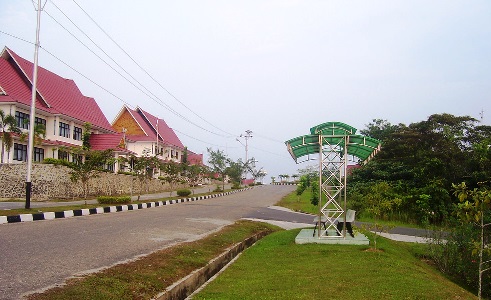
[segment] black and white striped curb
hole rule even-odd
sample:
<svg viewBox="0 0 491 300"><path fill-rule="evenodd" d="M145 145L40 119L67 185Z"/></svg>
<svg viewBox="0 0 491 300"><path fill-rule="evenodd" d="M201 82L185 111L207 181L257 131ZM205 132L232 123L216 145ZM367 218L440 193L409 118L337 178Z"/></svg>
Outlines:
<svg viewBox="0 0 491 300"><path fill-rule="evenodd" d="M50 220L62 218L66 218L79 216L83 216L116 212L129 211L147 208L157 207L174 204L188 202L220 197L251 189L253 188L245 188L227 192L195 197L191 197L172 200L150 202L135 204L101 207L86 209L80 209L55 212L46 212L30 214L24 214L9 216L0 216L0 224L14 223L35 221L44 220Z"/></svg>

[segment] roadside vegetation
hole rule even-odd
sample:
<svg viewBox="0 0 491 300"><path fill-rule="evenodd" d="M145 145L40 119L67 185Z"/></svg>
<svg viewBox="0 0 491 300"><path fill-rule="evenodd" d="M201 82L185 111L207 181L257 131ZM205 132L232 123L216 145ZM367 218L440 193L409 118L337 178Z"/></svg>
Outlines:
<svg viewBox="0 0 491 300"><path fill-rule="evenodd" d="M367 251L368 246L306 244L298 245L293 242L299 230L276 232L258 241L255 246L246 250L239 259L196 295L192 299L319 299L323 298L336 299L430 299L477 299L474 295L445 278L441 273L417 257L422 250L420 245L400 243L380 238L379 247L383 252Z"/></svg>
<svg viewBox="0 0 491 300"><path fill-rule="evenodd" d="M448 114L436 114L430 116L427 120L407 125L403 124L394 125L384 120L374 120L360 133L381 140L382 150L373 159L363 166L359 165L348 177L347 202L349 208L357 211L357 220L370 221L377 227L389 228L394 224L407 224L423 228L444 230L445 240L435 240L427 256L440 270L455 281L473 291L481 298L491 298L491 204L491 126L483 125L477 120L468 116L455 116ZM291 208L308 212L317 211L319 175L315 172L305 172L300 178L296 194L285 200ZM296 201L304 193L310 193L311 209Z"/></svg>

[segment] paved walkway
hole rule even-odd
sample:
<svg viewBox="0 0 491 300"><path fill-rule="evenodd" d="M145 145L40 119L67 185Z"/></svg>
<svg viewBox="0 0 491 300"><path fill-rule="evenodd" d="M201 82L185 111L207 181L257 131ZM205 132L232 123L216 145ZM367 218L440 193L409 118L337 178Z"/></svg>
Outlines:
<svg viewBox="0 0 491 300"><path fill-rule="evenodd" d="M31 208L48 207L62 206L81 205L86 203L89 204L96 204L98 199L89 199L87 200L65 201L40 201L42 202L35 201L31 201ZM165 192L150 194L144 194L139 197L141 201L156 199L160 199L178 195L177 194L176 191L170 192L167 191ZM25 201L8 202L10 201L0 201L0 210L10 209L25 208ZM213 191L216 187L216 185L206 185L193 189L195 194L206 193ZM131 196L132 201L136 201L138 199L138 195ZM230 189L230 185L226 184L224 189Z"/></svg>

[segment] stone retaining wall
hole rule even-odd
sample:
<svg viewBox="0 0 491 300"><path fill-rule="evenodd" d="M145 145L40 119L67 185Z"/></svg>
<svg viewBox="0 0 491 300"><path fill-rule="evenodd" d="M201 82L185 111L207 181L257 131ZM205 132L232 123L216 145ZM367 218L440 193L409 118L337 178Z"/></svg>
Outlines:
<svg viewBox="0 0 491 300"><path fill-rule="evenodd" d="M69 169L68 167L49 164L33 164L31 176L32 188L31 201L42 201L58 199L82 198L83 194L82 183L74 183L70 180ZM130 175L107 173L101 173L98 178L89 179L89 188L88 195L91 197L102 195L137 195L140 191L140 183L137 177ZM20 164L0 164L0 198L8 199L25 198L25 186L27 170L27 165L24 163ZM162 192L169 189L168 184L163 184L163 181L156 179L151 179L143 188L142 193L151 193Z"/></svg>

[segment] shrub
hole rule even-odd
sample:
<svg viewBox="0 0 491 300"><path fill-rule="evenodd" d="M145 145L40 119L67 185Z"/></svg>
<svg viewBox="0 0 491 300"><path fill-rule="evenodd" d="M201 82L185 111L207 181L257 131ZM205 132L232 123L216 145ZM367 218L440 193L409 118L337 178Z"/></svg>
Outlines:
<svg viewBox="0 0 491 300"><path fill-rule="evenodd" d="M217 185L215 189L214 188L213 192L223 192L222 188L218 185Z"/></svg>
<svg viewBox="0 0 491 300"><path fill-rule="evenodd" d="M60 165L69 167L72 163L66 160L60 159L49 158L45 158L43 161L43 163L47 164Z"/></svg>
<svg viewBox="0 0 491 300"><path fill-rule="evenodd" d="M97 197L98 204L126 204L131 202L131 197L129 196L101 196Z"/></svg>
<svg viewBox="0 0 491 300"><path fill-rule="evenodd" d="M240 189L241 188L240 183L236 182L232 185L231 189Z"/></svg>
<svg viewBox="0 0 491 300"><path fill-rule="evenodd" d="M186 197L190 195L191 194L191 190L187 189L180 189L178 190L177 191L177 195L182 197Z"/></svg>

